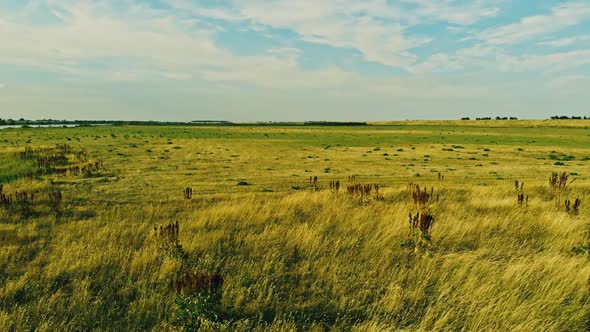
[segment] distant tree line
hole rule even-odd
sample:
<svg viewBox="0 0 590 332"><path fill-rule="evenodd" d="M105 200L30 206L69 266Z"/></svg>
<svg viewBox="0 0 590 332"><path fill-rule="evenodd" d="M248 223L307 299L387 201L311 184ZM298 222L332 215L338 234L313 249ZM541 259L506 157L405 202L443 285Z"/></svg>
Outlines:
<svg viewBox="0 0 590 332"><path fill-rule="evenodd" d="M207 125L233 125L233 123L226 121L200 121L182 122L178 121L174 122L164 121L133 121L111 120L56 120L52 119L30 120L22 118L17 120L11 119L4 119L0 118L0 125L22 125L26 126L31 125L78 125L82 126L89 125L200 125L198 126Z"/></svg>
<svg viewBox="0 0 590 332"><path fill-rule="evenodd" d="M240 123L234 123L229 121L215 120L195 120L188 122L151 121L132 121L110 120L56 120L52 119L32 120L21 118L17 120L11 119L4 119L0 118L0 125L23 126L48 125L77 125L81 126L100 125L170 125L193 126L254 126L258 125L279 126L364 126L369 124L365 122L347 122L325 121L288 122L272 122Z"/></svg>
<svg viewBox="0 0 590 332"><path fill-rule="evenodd" d="M496 119L494 120L518 120L518 118L516 117L502 117L498 116L494 118ZM490 117L478 117L474 119L477 120L492 120L492 118ZM470 118L468 117L464 117L460 119L463 120L470 120Z"/></svg>
<svg viewBox="0 0 590 332"><path fill-rule="evenodd" d="M369 125L365 122L340 122L320 121L307 121L303 123L306 126L364 126Z"/></svg>
<svg viewBox="0 0 590 332"><path fill-rule="evenodd" d="M22 118L17 120L13 119L4 119L0 118L0 125L57 125L64 124L62 125L73 124L81 124L88 123L86 124L105 123L110 123L113 121L99 121L77 120L60 120L50 119L30 120Z"/></svg>
<svg viewBox="0 0 590 332"><path fill-rule="evenodd" d="M574 120L578 120L585 119L583 120L590 119L590 117L584 116L551 116L550 119L555 120L565 120L569 119Z"/></svg>
<svg viewBox="0 0 590 332"><path fill-rule="evenodd" d="M8 119L4 119L0 118L0 125L11 125L28 124L26 123L30 120L26 120L22 118L18 120Z"/></svg>
<svg viewBox="0 0 590 332"><path fill-rule="evenodd" d="M586 116L551 116L550 119L555 120L586 120L590 120L590 117ZM474 119L477 120L494 120L492 119L499 120L518 120L518 118L516 117L502 117L498 116L494 118L490 117L478 117ZM462 117L461 120L471 120L470 117Z"/></svg>

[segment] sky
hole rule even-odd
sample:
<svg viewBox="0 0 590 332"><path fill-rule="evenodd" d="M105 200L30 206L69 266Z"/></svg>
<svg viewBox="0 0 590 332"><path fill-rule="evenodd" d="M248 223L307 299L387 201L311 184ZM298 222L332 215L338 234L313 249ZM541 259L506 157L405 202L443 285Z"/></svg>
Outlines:
<svg viewBox="0 0 590 332"><path fill-rule="evenodd" d="M379 0L369 1L333 0L0 0L0 118L161 120L178 121L203 120L254 121L454 119L463 117L512 116L523 118L546 118L552 115L590 115L590 1L508 0Z"/></svg>

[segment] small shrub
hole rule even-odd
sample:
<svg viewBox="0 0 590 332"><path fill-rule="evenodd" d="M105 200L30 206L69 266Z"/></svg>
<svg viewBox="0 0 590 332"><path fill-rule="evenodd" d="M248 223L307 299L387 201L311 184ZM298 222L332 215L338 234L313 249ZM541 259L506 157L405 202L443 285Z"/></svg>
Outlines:
<svg viewBox="0 0 590 332"><path fill-rule="evenodd" d="M173 285L178 297L174 300L177 307L175 320L173 324L187 331L198 331L202 329L213 329L222 320L222 306L221 302L222 296L223 277L218 274L188 273L178 280L173 281Z"/></svg>
<svg viewBox="0 0 590 332"><path fill-rule="evenodd" d="M572 155L568 155L561 153L553 153L549 155L549 159L553 160L562 161L570 161L575 159L576 158Z"/></svg>
<svg viewBox="0 0 590 332"><path fill-rule="evenodd" d="M552 172L552 174L549 180L550 187L552 192L552 196L555 201L556 207L558 207L560 203L562 193L565 191L566 187L574 181L574 180L568 183L568 176L566 172L562 172L561 174L556 172Z"/></svg>
<svg viewBox="0 0 590 332"><path fill-rule="evenodd" d="M191 187L186 187L183 191L183 195L185 199L191 199L192 197L193 191Z"/></svg>

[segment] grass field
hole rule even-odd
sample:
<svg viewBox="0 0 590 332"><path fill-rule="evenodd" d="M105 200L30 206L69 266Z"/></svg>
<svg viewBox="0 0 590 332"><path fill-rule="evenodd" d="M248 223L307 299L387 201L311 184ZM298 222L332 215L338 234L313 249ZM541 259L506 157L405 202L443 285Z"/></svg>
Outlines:
<svg viewBox="0 0 590 332"><path fill-rule="evenodd" d="M0 205L0 330L225 330L486 331L586 331L590 329L590 182L590 121L473 121L377 123L355 127L292 126L229 126L213 127L113 126L0 130L0 193L13 200ZM409 212L434 217L431 229L410 228ZM407 186L410 182L433 191L424 201L415 202ZM347 186L379 184L379 193L349 194ZM548 183L553 171L568 176L563 189ZM329 187L337 179L341 186L338 192ZM519 205L517 195L527 198ZM582 202L574 209L576 197ZM566 211L565 200L572 202Z"/></svg>

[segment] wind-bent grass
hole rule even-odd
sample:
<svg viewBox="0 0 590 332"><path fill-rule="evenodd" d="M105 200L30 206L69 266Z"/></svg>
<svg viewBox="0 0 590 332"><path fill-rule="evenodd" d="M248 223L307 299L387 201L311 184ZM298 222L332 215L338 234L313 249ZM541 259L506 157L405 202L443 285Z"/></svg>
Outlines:
<svg viewBox="0 0 590 332"><path fill-rule="evenodd" d="M22 160L10 154L6 153L6 154L0 156L0 183L6 183L12 180L16 179L26 173L32 170L33 166L33 161L29 160Z"/></svg>
<svg viewBox="0 0 590 332"><path fill-rule="evenodd" d="M184 128L180 127L113 127L53 129L23 129L1 132L0 152L67 142L76 150L85 149L91 157L104 163L101 169L90 176L53 174L39 178L4 181L3 192L10 195L23 190L39 193L26 216L18 208L0 208L0 330L176 330L188 321L178 321L179 306L186 305L171 285L188 273L219 273L224 277L217 319L204 321L200 327L223 330L351 330L580 331L589 329L589 255L571 250L586 243L590 213L587 204L590 197L589 175L590 137L574 128L530 129L529 143L513 145L514 139L503 135L512 129L485 127L486 133L471 132L468 126L412 123L393 127L342 128L256 127ZM434 189L439 199L428 207L435 218L428 253L407 246L411 237L407 214L413 209L405 187L411 182ZM568 214L562 205L556 206L548 181L552 171L566 172L576 180L561 193L563 199L581 197L579 215ZM351 174L357 174L356 183L379 184L383 199L361 200L345 191ZM178 247L153 230L179 221ZM518 206L513 180L525 181L524 190L530 198L527 206ZM60 210L52 210L44 194L59 189L63 194ZM553 165L552 150L574 156L562 166ZM335 194L328 187L331 180L340 180L344 189ZM309 175L318 176L318 192L309 182ZM447 131L453 143L439 142ZM202 314L205 309L198 304L190 308ZM430 135L433 142L421 141Z"/></svg>

